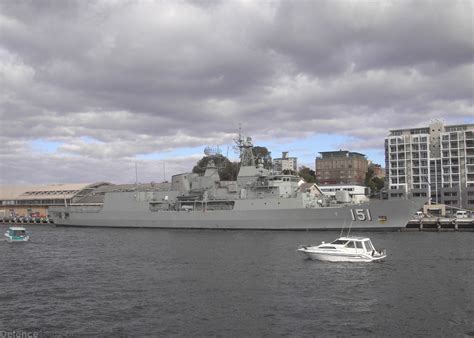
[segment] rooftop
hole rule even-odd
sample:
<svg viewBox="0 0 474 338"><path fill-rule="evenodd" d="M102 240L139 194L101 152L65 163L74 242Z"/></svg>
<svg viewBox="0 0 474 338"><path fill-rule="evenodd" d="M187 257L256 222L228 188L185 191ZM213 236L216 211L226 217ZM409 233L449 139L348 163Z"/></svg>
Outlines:
<svg viewBox="0 0 474 338"><path fill-rule="evenodd" d="M100 185L100 183L93 184L87 183L69 183L67 184L58 184L36 185L12 186L0 186L0 200L28 200L43 199L47 200L52 199L69 199L76 195L77 193L86 188L91 188Z"/></svg>
<svg viewBox="0 0 474 338"><path fill-rule="evenodd" d="M358 156L365 157L366 155L361 153L348 151L346 150L339 150L337 151L332 151L318 152L324 157L347 157Z"/></svg>
<svg viewBox="0 0 474 338"><path fill-rule="evenodd" d="M454 125L448 125L444 126L444 129L448 131L453 130L467 130L472 129L474 128L474 124L458 124ZM430 128L429 126L425 126L423 127L404 128L396 129L390 129L391 133L395 132L412 131L416 130L419 131L423 131L429 134Z"/></svg>

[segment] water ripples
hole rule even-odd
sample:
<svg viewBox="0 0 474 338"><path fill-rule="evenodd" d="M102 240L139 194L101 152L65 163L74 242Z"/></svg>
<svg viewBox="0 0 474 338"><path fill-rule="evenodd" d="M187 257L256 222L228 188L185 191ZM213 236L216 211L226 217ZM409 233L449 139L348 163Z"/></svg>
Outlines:
<svg viewBox="0 0 474 338"><path fill-rule="evenodd" d="M0 243L0 264L2 271L0 297L0 331L38 331L62 334L122 335L235 336L333 336L470 335L474 330L474 273L473 233L368 233L376 246L387 248L387 261L367 264L351 263L328 263L305 260L295 252L298 245L307 242L330 241L339 235L331 232L186 231L133 229L56 228L48 226L31 226L32 242L20 245Z"/></svg>

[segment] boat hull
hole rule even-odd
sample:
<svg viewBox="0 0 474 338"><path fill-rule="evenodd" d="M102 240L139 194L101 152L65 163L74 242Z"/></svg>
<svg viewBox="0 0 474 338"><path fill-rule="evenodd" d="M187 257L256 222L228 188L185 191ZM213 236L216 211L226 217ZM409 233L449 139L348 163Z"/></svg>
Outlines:
<svg viewBox="0 0 474 338"><path fill-rule="evenodd" d="M120 204L106 205L102 208L90 208L83 206L71 206L51 209L57 226L113 227L167 228L188 229L224 229L283 230L337 230L343 228L377 230L398 230L405 227L408 221L416 211L422 207L424 201L417 199L409 200L374 200L369 203L319 208L302 208L242 210L188 211L151 211L148 203L130 202Z"/></svg>
<svg viewBox="0 0 474 338"><path fill-rule="evenodd" d="M23 237L21 238L13 237L6 235L5 236L5 240L9 243L19 243L28 242L29 240L29 236Z"/></svg>
<svg viewBox="0 0 474 338"><path fill-rule="evenodd" d="M326 261L331 262L369 262L378 261L384 259L387 255L381 255L373 256L365 254L358 254L340 253L336 252L332 253L312 251L307 250L303 249L299 249L298 251L304 254L308 258L314 260Z"/></svg>

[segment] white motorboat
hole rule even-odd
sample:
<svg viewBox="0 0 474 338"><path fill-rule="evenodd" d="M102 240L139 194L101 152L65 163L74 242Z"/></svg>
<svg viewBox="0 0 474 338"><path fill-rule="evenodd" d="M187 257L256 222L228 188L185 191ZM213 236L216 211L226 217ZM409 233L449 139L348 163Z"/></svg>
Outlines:
<svg viewBox="0 0 474 338"><path fill-rule="evenodd" d="M317 245L301 246L297 251L303 254L310 259L334 262L369 262L381 260L385 258L386 254L385 250L377 251L372 244L370 238L364 237L341 237L330 243L321 242L323 244Z"/></svg>
<svg viewBox="0 0 474 338"><path fill-rule="evenodd" d="M9 242L25 242L29 241L29 235L25 228L23 227L9 227L9 229L5 232L4 236L6 237L6 241Z"/></svg>

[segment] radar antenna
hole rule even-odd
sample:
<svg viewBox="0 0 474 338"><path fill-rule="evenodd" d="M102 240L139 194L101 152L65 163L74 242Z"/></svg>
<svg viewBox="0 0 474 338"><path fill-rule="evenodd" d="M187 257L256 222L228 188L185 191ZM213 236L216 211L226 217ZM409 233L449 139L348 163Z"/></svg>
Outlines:
<svg viewBox="0 0 474 338"><path fill-rule="evenodd" d="M207 145L204 149L204 154L207 156L216 156L221 155L221 151L219 147L219 145L218 145L214 147L208 146Z"/></svg>
<svg viewBox="0 0 474 338"><path fill-rule="evenodd" d="M211 165L211 166L217 168L219 172L225 168L225 163L223 160L221 150L218 144L215 146L206 146L204 149L204 154L209 158L210 158L208 162L208 166Z"/></svg>
<svg viewBox="0 0 474 338"><path fill-rule="evenodd" d="M240 156L241 156L241 150L243 142L242 129L241 123L239 123L239 131L237 137L236 137L233 139L234 143L233 150L234 148L234 152Z"/></svg>

